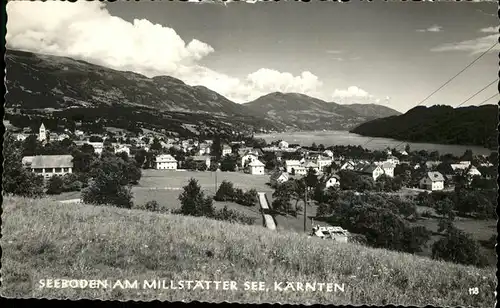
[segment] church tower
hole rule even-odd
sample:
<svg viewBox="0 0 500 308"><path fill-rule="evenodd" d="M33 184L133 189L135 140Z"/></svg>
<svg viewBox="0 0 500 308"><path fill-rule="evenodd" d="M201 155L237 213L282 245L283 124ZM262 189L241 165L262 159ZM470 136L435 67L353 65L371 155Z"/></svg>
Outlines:
<svg viewBox="0 0 500 308"><path fill-rule="evenodd" d="M39 133L38 140L41 142L46 141L47 137L47 132L45 127L43 123L42 123L39 129Z"/></svg>

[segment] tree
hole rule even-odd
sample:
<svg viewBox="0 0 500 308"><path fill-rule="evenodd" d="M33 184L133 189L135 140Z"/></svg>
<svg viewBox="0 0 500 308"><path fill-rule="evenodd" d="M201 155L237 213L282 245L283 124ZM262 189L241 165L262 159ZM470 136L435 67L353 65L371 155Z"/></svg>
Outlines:
<svg viewBox="0 0 500 308"><path fill-rule="evenodd" d="M162 150L162 146L158 138L156 136L153 140L153 141L150 147L150 150L155 151L160 151Z"/></svg>
<svg viewBox="0 0 500 308"><path fill-rule="evenodd" d="M434 259L443 260L451 262L477 266L481 267L487 264L480 254L480 246L478 242L473 239L470 235L452 226L450 226L447 231L446 235L442 238L434 243L432 247L432 258Z"/></svg>
<svg viewBox="0 0 500 308"><path fill-rule="evenodd" d="M6 133L4 141L3 155L4 157L2 182L3 192L31 198L35 198L43 196L43 177L29 171L24 168L22 164L22 159L21 150L17 145L14 138L11 133Z"/></svg>
<svg viewBox="0 0 500 308"><path fill-rule="evenodd" d="M230 171L232 172L236 170L236 167L237 163L235 158L231 155L227 155L222 159L220 167L221 171Z"/></svg>
<svg viewBox="0 0 500 308"><path fill-rule="evenodd" d="M47 188L46 193L52 195L60 194L63 192L64 184L63 180L60 176L56 175L54 175L48 180L47 184Z"/></svg>
<svg viewBox="0 0 500 308"><path fill-rule="evenodd" d="M274 210L286 213L291 213L291 205L292 185L290 185L289 181L286 182L278 185L272 195L274 199L272 203L272 207ZM296 215L296 212L294 212L294 215Z"/></svg>
<svg viewBox="0 0 500 308"><path fill-rule="evenodd" d="M205 197L197 180L193 178L191 178L186 186L183 187L184 191L179 195L179 199L181 202L181 213L184 215L213 217L215 212L212 199L208 197Z"/></svg>
<svg viewBox="0 0 500 308"><path fill-rule="evenodd" d="M140 149L135 153L134 158L138 167L141 168L142 168L146 160L146 157L147 153L144 149Z"/></svg>
<svg viewBox="0 0 500 308"><path fill-rule="evenodd" d="M225 180L223 180L216 193L214 197L214 200L219 201L233 201L234 199L234 188L233 183Z"/></svg>
<svg viewBox="0 0 500 308"><path fill-rule="evenodd" d="M436 211L436 213L447 218L447 219L452 220L455 218L454 207L454 203L449 199L445 199L435 202L435 203L434 207Z"/></svg>
<svg viewBox="0 0 500 308"><path fill-rule="evenodd" d="M467 149L467 151L466 149L464 153L460 158L460 160L465 161L472 161L473 159L473 153L471 149Z"/></svg>
<svg viewBox="0 0 500 308"><path fill-rule="evenodd" d="M100 205L105 204L109 204L125 208L131 208L133 204L132 199L133 198L130 187L126 186L131 180L125 170L125 162L117 157L106 156L94 165L91 171L92 180L89 186L82 190L82 200L87 203Z"/></svg>
<svg viewBox="0 0 500 308"><path fill-rule="evenodd" d="M409 154L411 151L410 145L407 143L405 146L405 151Z"/></svg>
<svg viewBox="0 0 500 308"><path fill-rule="evenodd" d="M401 183L402 181L400 177L394 178L390 177L384 174L382 174L377 178L376 183L375 181L377 187L380 191L391 192L397 191L401 189Z"/></svg>

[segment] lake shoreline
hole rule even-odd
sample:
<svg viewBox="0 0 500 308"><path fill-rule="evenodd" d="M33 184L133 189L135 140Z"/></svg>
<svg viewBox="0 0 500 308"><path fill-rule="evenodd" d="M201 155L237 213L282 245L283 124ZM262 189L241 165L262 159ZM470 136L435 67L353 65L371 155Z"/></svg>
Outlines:
<svg viewBox="0 0 500 308"><path fill-rule="evenodd" d="M398 140L390 138L378 137L370 137L357 134L349 131L332 130L322 131L318 130L316 131L290 131L277 133L261 134L256 134L255 137L262 138L267 142L271 142L277 140L284 140L290 143L295 143L304 146L310 146L314 141L317 145L322 144L326 147L338 145L345 145L360 146L372 150L382 150L388 147L392 148L396 146L401 150L409 143L411 150L418 150L437 151L441 154L447 154L462 155L468 148L477 154L488 155L496 150L474 145L440 144L439 143L417 142Z"/></svg>

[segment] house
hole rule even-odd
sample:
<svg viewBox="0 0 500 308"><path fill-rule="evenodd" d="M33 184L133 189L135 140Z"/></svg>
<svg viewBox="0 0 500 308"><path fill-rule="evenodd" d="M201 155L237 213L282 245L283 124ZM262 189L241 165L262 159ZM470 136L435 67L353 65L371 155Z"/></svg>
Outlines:
<svg viewBox="0 0 500 308"><path fill-rule="evenodd" d="M241 159L241 167L244 167L246 163L253 161L258 159L258 157L255 153L249 152L248 152L242 156Z"/></svg>
<svg viewBox="0 0 500 308"><path fill-rule="evenodd" d="M45 127L43 122L39 128L38 140L41 142L46 141L47 139L47 134L48 132Z"/></svg>
<svg viewBox="0 0 500 308"><path fill-rule="evenodd" d="M468 168L469 166L469 164L461 163L457 163L459 164L450 164L450 165L454 172L455 171L460 170L464 170Z"/></svg>
<svg viewBox="0 0 500 308"><path fill-rule="evenodd" d="M332 175L325 178L326 179L325 184L325 188L327 189L331 187L336 187L340 186L340 178L339 176L335 174L336 175Z"/></svg>
<svg viewBox="0 0 500 308"><path fill-rule="evenodd" d="M355 170L356 166L356 164L352 161L348 161L344 162L340 168L342 170Z"/></svg>
<svg viewBox="0 0 500 308"><path fill-rule="evenodd" d="M387 161L383 163L379 166L383 169L384 173L385 174L390 177L394 177L394 170L396 165L390 162L387 162Z"/></svg>
<svg viewBox="0 0 500 308"><path fill-rule="evenodd" d="M316 173L317 175L320 171L320 170L317 164L312 161L309 161L305 163L304 166L307 169L305 170L313 169Z"/></svg>
<svg viewBox="0 0 500 308"><path fill-rule="evenodd" d="M66 139L69 139L70 138L68 134L62 133L63 134L59 134L57 139L58 141L62 141Z"/></svg>
<svg viewBox="0 0 500 308"><path fill-rule="evenodd" d="M426 160L425 165L427 169L431 169L438 166L440 163L441 165L441 161L427 161Z"/></svg>
<svg viewBox="0 0 500 308"><path fill-rule="evenodd" d="M386 162L392 163L392 164L396 165L400 163L399 159L396 157L392 155L390 155L386 160Z"/></svg>
<svg viewBox="0 0 500 308"><path fill-rule="evenodd" d="M265 165L257 159L252 161L248 164L249 168L250 174L255 175L263 175L264 173L264 169Z"/></svg>
<svg viewBox="0 0 500 308"><path fill-rule="evenodd" d="M26 140L27 136L27 135L21 133L16 135L16 140L18 141L22 141Z"/></svg>
<svg viewBox="0 0 500 308"><path fill-rule="evenodd" d="M384 170L379 166L375 164L365 164L367 165L362 165L356 168L355 171L362 174L369 175L373 178L374 182L380 175L384 174Z"/></svg>
<svg viewBox="0 0 500 308"><path fill-rule="evenodd" d="M288 142L282 140L282 142L281 140L278 144L278 147L282 149L284 148L288 148L289 144Z"/></svg>
<svg viewBox="0 0 500 308"><path fill-rule="evenodd" d="M327 227L318 225L312 228L312 233L311 235L319 237L323 239L331 239L335 241L340 242L347 243L349 234L348 235L348 231L338 226Z"/></svg>
<svg viewBox="0 0 500 308"><path fill-rule="evenodd" d="M270 178L270 184L272 185L276 185L281 184L289 180L289 175L287 172L281 171L277 171L273 173Z"/></svg>
<svg viewBox="0 0 500 308"><path fill-rule="evenodd" d="M226 144L222 146L222 156L230 155L232 153L232 149L228 144L227 146Z"/></svg>
<svg viewBox="0 0 500 308"><path fill-rule="evenodd" d="M285 160L285 165L287 174L288 173L293 174L295 173L294 169L301 167L301 162L298 160Z"/></svg>
<svg viewBox="0 0 500 308"><path fill-rule="evenodd" d="M157 156L156 155L155 164L155 169L160 170L166 170L164 169L172 170L176 170L177 168L177 161L172 155L168 154L162 154Z"/></svg>
<svg viewBox="0 0 500 308"><path fill-rule="evenodd" d="M333 158L334 154L331 150L325 150L323 153L328 156L328 157Z"/></svg>
<svg viewBox="0 0 500 308"><path fill-rule="evenodd" d="M114 147L114 153L116 154L122 152L124 152L128 154L126 155L130 155L130 146L121 144L116 144Z"/></svg>
<svg viewBox="0 0 500 308"><path fill-rule="evenodd" d="M192 156L193 161L198 162L204 162L206 165L208 170L209 167L210 169L211 161L211 157L207 155L203 155L199 156Z"/></svg>
<svg viewBox="0 0 500 308"><path fill-rule="evenodd" d="M443 175L439 172L435 171L436 172L429 172L420 180L419 184L420 188L433 191L439 190L443 190L444 188L444 179Z"/></svg>
<svg viewBox="0 0 500 308"><path fill-rule="evenodd" d="M400 150L400 154L404 156L407 156L408 154L406 150L402 150L401 152Z"/></svg>
<svg viewBox="0 0 500 308"><path fill-rule="evenodd" d="M325 167L329 166L331 165L333 161L331 157L326 157L322 155L319 155L316 160L316 164L317 164L320 171L323 171Z"/></svg>
<svg viewBox="0 0 500 308"><path fill-rule="evenodd" d="M22 162L23 166L34 173L42 175L46 179L51 177L54 175L58 175L62 176L73 172L73 159L72 155L38 155L36 156L27 156L23 157Z"/></svg>
<svg viewBox="0 0 500 308"><path fill-rule="evenodd" d="M299 165L299 166L292 168L292 174L294 173L296 175L301 175L305 176L307 174L307 170L303 165Z"/></svg>
<svg viewBox="0 0 500 308"><path fill-rule="evenodd" d="M471 166L467 174L472 177L477 176L481 176L481 174L479 170L474 166Z"/></svg>

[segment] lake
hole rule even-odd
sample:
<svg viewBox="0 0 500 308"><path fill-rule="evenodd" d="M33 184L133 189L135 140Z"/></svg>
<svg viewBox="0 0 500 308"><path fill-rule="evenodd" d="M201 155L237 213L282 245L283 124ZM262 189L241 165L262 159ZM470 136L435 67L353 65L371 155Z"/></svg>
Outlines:
<svg viewBox="0 0 500 308"><path fill-rule="evenodd" d="M415 150L438 151L441 155L449 153L458 156L463 154L465 150L470 149L476 154L489 155L493 150L478 146L453 145L445 144L419 143L413 142L403 142L399 140L384 138L376 138L363 136L345 131L305 131L301 132L290 132L266 134L259 134L254 137L262 138L269 143L278 140L283 140L289 143L299 144L302 146L310 146L314 141L317 145L322 144L326 147L332 145L346 145L359 146L372 150L382 150L388 147L392 148L396 147L400 150L404 149L405 145L409 144L412 151Z"/></svg>

